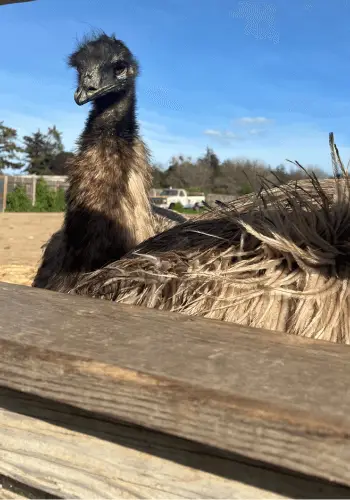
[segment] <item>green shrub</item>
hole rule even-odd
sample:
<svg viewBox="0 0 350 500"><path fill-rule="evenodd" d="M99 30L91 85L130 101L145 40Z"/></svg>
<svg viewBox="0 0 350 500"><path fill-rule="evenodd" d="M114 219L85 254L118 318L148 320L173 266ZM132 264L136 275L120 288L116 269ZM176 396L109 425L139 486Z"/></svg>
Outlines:
<svg viewBox="0 0 350 500"><path fill-rule="evenodd" d="M239 193L240 195L244 195L249 194L253 192L253 190L252 186L248 183L245 183L241 185L239 189Z"/></svg>
<svg viewBox="0 0 350 500"><path fill-rule="evenodd" d="M57 192L56 193L56 204L55 202L56 210L57 212L61 212L65 211L66 207L65 192L63 188L58 188Z"/></svg>
<svg viewBox="0 0 350 500"><path fill-rule="evenodd" d="M6 211L11 212L61 212L65 210L65 192L61 187L56 191L50 188L43 178L39 178L36 187L36 197L35 204L33 207L30 199L27 195L24 186L17 186L12 192L8 193L7 198Z"/></svg>
<svg viewBox="0 0 350 500"><path fill-rule="evenodd" d="M201 206L198 210L194 210L193 208L184 208L180 201L176 203L175 202L171 208L171 209L180 213L196 214L204 212L206 210L202 207Z"/></svg>
<svg viewBox="0 0 350 500"><path fill-rule="evenodd" d="M63 189L61 188L56 191L48 186L44 179L39 178L37 182L36 189L36 200L32 211L39 212L61 212L65 210L65 194Z"/></svg>
<svg viewBox="0 0 350 500"><path fill-rule="evenodd" d="M182 211L183 213L184 208L182 204L180 203L182 202L177 202L173 204L172 209L173 210L181 213Z"/></svg>
<svg viewBox="0 0 350 500"><path fill-rule="evenodd" d="M49 187L43 178L39 178L36 185L36 193L35 204L33 208L34 212L53 212L54 210L56 193L51 189Z"/></svg>
<svg viewBox="0 0 350 500"><path fill-rule="evenodd" d="M6 212L27 212L31 211L32 207L31 201L27 195L26 191L24 186L16 186L15 189L7 194L6 207Z"/></svg>

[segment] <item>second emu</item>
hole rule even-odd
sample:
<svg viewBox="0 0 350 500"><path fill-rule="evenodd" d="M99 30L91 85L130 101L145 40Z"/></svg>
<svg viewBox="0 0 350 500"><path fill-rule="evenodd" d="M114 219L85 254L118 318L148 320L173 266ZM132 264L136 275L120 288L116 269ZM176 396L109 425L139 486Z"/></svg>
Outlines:
<svg viewBox="0 0 350 500"><path fill-rule="evenodd" d="M93 106L78 142L78 150L69 168L69 187L67 193L67 207L63 228L53 235L45 249L41 265L32 286L66 292L73 287L82 273L92 271L118 259L140 243L155 234L154 219L149 199L151 183L151 169L147 147L140 138L136 116L136 102L135 81L138 74L138 63L126 45L115 38L105 34L85 40L69 58L69 65L78 71L78 86L74 96L78 106L92 101Z"/></svg>

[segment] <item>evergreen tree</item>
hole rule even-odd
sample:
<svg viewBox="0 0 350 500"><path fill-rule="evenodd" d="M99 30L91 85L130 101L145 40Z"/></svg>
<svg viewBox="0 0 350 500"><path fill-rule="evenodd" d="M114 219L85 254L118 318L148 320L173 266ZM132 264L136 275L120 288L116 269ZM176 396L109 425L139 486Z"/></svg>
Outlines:
<svg viewBox="0 0 350 500"><path fill-rule="evenodd" d="M9 127L5 126L2 120L0 123L0 174L5 168L19 169L23 167L23 163L19 159L18 155L23 152L22 148L17 144L18 138L17 130Z"/></svg>
<svg viewBox="0 0 350 500"><path fill-rule="evenodd" d="M214 184L217 177L219 177L220 173L220 161L218 157L215 153L211 148L207 147L206 152L204 156L198 160L199 165L201 163L209 167L211 174L211 183Z"/></svg>
<svg viewBox="0 0 350 500"><path fill-rule="evenodd" d="M60 133L54 125L51 129L50 127L45 135L39 130L30 136L23 136L24 147L27 163L27 170L29 174L45 175L49 175L53 173L50 168L55 158L64 151Z"/></svg>
<svg viewBox="0 0 350 500"><path fill-rule="evenodd" d="M51 151L54 157L55 156L63 152L64 152L64 147L62 141L62 133L58 131L55 125L53 127L48 129L47 136L48 143L51 145L52 151Z"/></svg>
<svg viewBox="0 0 350 500"><path fill-rule="evenodd" d="M74 159L74 153L70 152L67 152L63 151L55 156L52 161L49 167L50 171L51 174L56 175L67 175L71 161Z"/></svg>
<svg viewBox="0 0 350 500"><path fill-rule="evenodd" d="M27 170L29 174L34 174L43 175L48 173L48 167L51 159L50 150L45 134L44 134L39 130L30 136L23 136L24 147L27 163Z"/></svg>

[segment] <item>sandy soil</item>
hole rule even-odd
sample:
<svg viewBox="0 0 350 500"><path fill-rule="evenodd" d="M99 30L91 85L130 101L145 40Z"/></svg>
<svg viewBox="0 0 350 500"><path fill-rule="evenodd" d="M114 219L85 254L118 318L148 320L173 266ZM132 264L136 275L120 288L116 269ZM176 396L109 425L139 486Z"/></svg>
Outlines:
<svg viewBox="0 0 350 500"><path fill-rule="evenodd" d="M47 241L54 232L60 228L63 220L63 214L41 213L0 213L0 281L26 285L30 285L37 268L42 252L41 246Z"/></svg>
<svg viewBox="0 0 350 500"><path fill-rule="evenodd" d="M61 227L63 220L63 214L59 213L0 213L0 281L3 281L17 284L30 285L38 266L42 253L42 245L47 242L51 235Z"/></svg>

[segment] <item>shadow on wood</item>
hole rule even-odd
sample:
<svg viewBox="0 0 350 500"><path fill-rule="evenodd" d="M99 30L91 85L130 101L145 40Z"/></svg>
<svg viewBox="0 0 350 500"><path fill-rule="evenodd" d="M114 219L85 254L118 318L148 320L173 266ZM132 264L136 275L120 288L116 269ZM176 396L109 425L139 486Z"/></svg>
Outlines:
<svg viewBox="0 0 350 500"><path fill-rule="evenodd" d="M350 376L350 346L315 341L206 319L101 301L1 283L0 300L3 307L0 317L0 363L1 407L0 438L2 456L0 473L48 493L65 497L91 495L113 498L120 496L155 498L204 497L221 498L281 495L308 498L350 497L349 489L338 485L350 486L350 425L348 380Z"/></svg>
<svg viewBox="0 0 350 500"><path fill-rule="evenodd" d="M18 440L22 439L28 462L23 464L25 477L38 488L41 481L48 489L48 483L34 478L44 476L52 465L50 495L43 496L43 490L33 489L28 492L42 498L56 498L60 496L81 495L79 488L89 496L98 493L91 484L91 457L95 457L101 466L93 469L95 480L100 474L102 483L108 478L109 487L115 486L114 494L125 495L135 489L135 497L141 494L149 499L169 495L173 498L194 498L198 497L227 498L237 497L242 498L279 498L279 495L294 498L350 498L350 489L318 479L292 473L281 468L272 468L261 462L253 461L233 453L226 453L214 448L128 424L105 419L98 415L69 406L5 389L0 389L0 406L7 411L11 421L12 434ZM40 431L36 436L36 442L40 441L40 457L36 456L30 444L29 432L39 432L35 421L28 420L27 439L23 433L25 422L19 415L45 422L48 426L42 426L46 431L40 437ZM74 469L77 474L73 490L67 477L63 482L56 470L61 466ZM7 443L5 419L0 417L0 440L3 450ZM48 432L49 425L57 427L57 442L53 443L52 436ZM36 468L34 464L37 459L46 460L49 466L47 471L41 466ZM107 457L113 460L113 474L109 475ZM109 491L101 486L100 494L107 499ZM6 455L3 460L5 467L12 450L6 449ZM58 441L63 444L64 455L59 453ZM82 455L80 459L72 459L75 452ZM20 492L21 485L17 484L16 491ZM72 453L74 443L77 449ZM17 464L17 471L22 467Z"/></svg>
<svg viewBox="0 0 350 500"><path fill-rule="evenodd" d="M54 499L59 497L47 493L29 486L13 479L4 476L0 474L0 500L4 500L24 498L37 499Z"/></svg>

